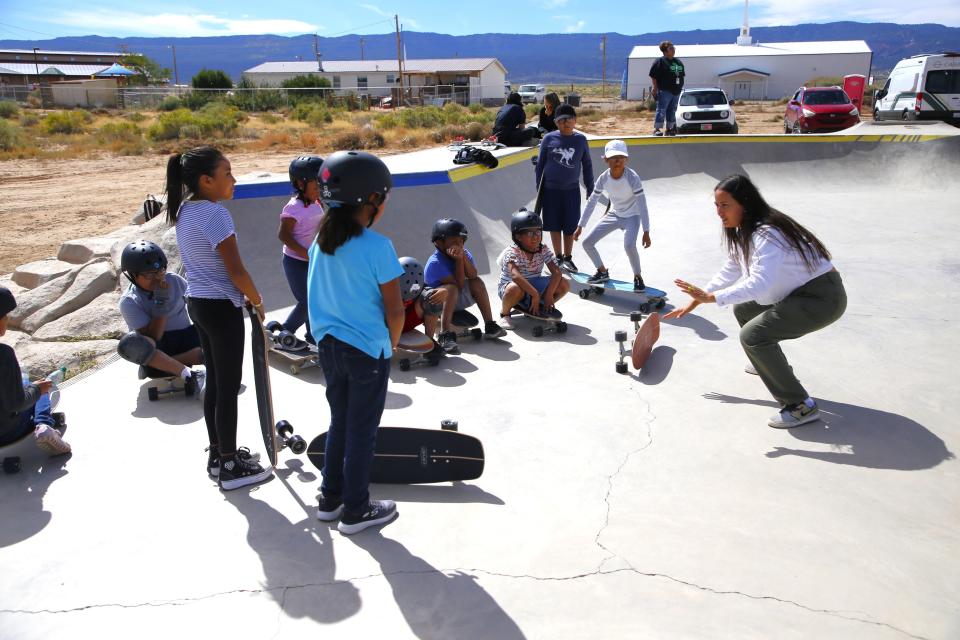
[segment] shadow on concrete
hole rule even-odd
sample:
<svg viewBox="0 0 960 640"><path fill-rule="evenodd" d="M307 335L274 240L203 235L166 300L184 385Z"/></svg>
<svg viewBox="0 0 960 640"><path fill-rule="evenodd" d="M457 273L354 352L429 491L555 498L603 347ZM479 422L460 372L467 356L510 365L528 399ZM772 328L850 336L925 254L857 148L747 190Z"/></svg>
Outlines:
<svg viewBox="0 0 960 640"><path fill-rule="evenodd" d="M727 334L723 333L718 326L703 317L693 314L689 314L681 318L665 320L662 323L686 328L694 330L700 338L712 341L719 341L728 337ZM667 312L670 309L664 308L663 313Z"/></svg>
<svg viewBox="0 0 960 640"><path fill-rule="evenodd" d="M932 468L947 460L955 459L955 455L948 450L943 440L922 425L911 419L897 414L850 404L817 399L822 421L787 430L798 441L830 445L832 451L810 451L796 448L778 447L767 453L767 457L796 456L840 464L860 466L867 468L912 471ZM711 392L703 397L725 403L764 405L776 410L779 406L775 401L740 398Z"/></svg>
<svg viewBox="0 0 960 640"><path fill-rule="evenodd" d="M515 361L520 358L519 354L512 350L512 344L507 340L503 338L499 338L493 340L485 339L478 341L469 340L459 343L463 354L474 355L488 360L504 362L511 361Z"/></svg>
<svg viewBox="0 0 960 640"><path fill-rule="evenodd" d="M379 531L369 531L349 538L352 542L369 553L378 563L392 590L394 598L413 634L420 639L456 638L460 639L493 638L500 640L512 640L525 638L519 627L493 598L477 581L476 577L462 571L443 573L396 541L383 537Z"/></svg>
<svg viewBox="0 0 960 640"><path fill-rule="evenodd" d="M136 401L136 406L131 415L137 418L155 418L168 425L184 425L193 423L203 416L203 401L198 398L185 396L182 392L166 395L155 401L150 401L146 392L152 381L146 380L140 388Z"/></svg>
<svg viewBox="0 0 960 640"><path fill-rule="evenodd" d="M23 541L42 531L52 521L52 513L43 509L43 499L52 483L68 474L66 465L73 454L51 457L39 451L22 455L22 470L17 474L8 475L0 473L0 548L11 546ZM3 453L0 457L6 457Z"/></svg>
<svg viewBox="0 0 960 640"><path fill-rule="evenodd" d="M401 503L435 503L458 504L467 503L505 505L504 501L495 495L489 493L478 486L461 482L453 482L448 484L430 485L406 485L384 484L376 485L379 493Z"/></svg>
<svg viewBox="0 0 960 640"><path fill-rule="evenodd" d="M331 526L315 519L314 510L303 502L290 485L308 481L314 474L302 474L303 461L295 459L286 461L286 467L276 468L276 480L282 483L304 510L305 518L295 523L266 503L255 498L256 491L238 491L226 493L225 498L246 518L248 525L247 542L258 555L264 572L264 591L276 600L283 614L292 618L308 618L320 623L329 624L347 619L359 612L362 606L359 590L349 582L335 579L336 567L331 538Z"/></svg>
<svg viewBox="0 0 960 640"><path fill-rule="evenodd" d="M538 342L549 341L580 346L587 346L597 344L598 340L591 335L591 330L587 327L575 324L567 323L567 329L566 333L546 332L540 337L533 337L532 330L536 325L547 329L547 323L522 316L514 317L515 327L513 334L525 340Z"/></svg>
<svg viewBox="0 0 960 640"><path fill-rule="evenodd" d="M420 364L407 371L401 371L400 367L395 363L391 365L390 380L391 384L414 384L421 380L435 386L449 388L460 386L466 384L466 378L458 374L458 370L469 372L477 371L477 367L469 363L458 356L448 356L443 357L437 366L431 366L427 364Z"/></svg>
<svg viewBox="0 0 960 640"><path fill-rule="evenodd" d="M671 347L662 345L654 348L641 372L630 375L641 383L647 385L656 385L662 383L669 373L672 367L674 357L677 351Z"/></svg>
<svg viewBox="0 0 960 640"><path fill-rule="evenodd" d="M388 390L386 396L385 409L400 409L408 407L412 405L412 399L408 395L393 392Z"/></svg>

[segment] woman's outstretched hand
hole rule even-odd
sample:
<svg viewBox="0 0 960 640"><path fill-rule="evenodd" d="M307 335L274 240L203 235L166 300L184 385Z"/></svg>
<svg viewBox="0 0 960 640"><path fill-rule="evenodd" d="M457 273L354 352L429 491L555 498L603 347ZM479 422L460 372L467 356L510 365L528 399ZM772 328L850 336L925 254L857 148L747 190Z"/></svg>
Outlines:
<svg viewBox="0 0 960 640"><path fill-rule="evenodd" d="M698 306L703 303L708 303L715 302L715 296L692 284L677 278L674 282L680 289L692 297L694 299L685 307L676 309L664 315L662 319L679 319L691 312Z"/></svg>

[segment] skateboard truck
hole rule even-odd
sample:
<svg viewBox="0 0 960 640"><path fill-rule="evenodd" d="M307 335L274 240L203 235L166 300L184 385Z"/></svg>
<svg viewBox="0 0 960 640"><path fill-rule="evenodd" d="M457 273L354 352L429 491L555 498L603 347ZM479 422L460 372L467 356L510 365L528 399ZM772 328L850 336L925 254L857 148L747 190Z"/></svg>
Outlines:
<svg viewBox="0 0 960 640"><path fill-rule="evenodd" d="M450 328L456 338L471 337L476 341L482 340L483 335L482 330L477 327L479 320L467 310L456 310L453 314Z"/></svg>
<svg viewBox="0 0 960 640"><path fill-rule="evenodd" d="M441 349L435 348L430 351L419 355L415 358L403 358L399 360L399 364L400 370L405 372L414 367L421 366L429 366L434 367L438 366L443 354Z"/></svg>
<svg viewBox="0 0 960 640"><path fill-rule="evenodd" d="M182 392L186 396L191 397L195 395L196 391L196 382L193 376L183 381L182 387L179 382L183 379L178 376L164 376L166 377L156 379L158 383L147 388L148 401L157 401L163 396L169 395Z"/></svg>
<svg viewBox="0 0 960 640"><path fill-rule="evenodd" d="M441 430L448 431L458 431L458 421L451 419L445 419L441 421Z"/></svg>
<svg viewBox="0 0 960 640"><path fill-rule="evenodd" d="M618 342L619 350L619 360L615 365L616 372L620 374L626 374L628 371L628 366L624 359L632 356L632 348L629 349L624 346L628 338L627 331L621 330L615 331L615 341ZM630 313L630 321L634 323L634 336L640 331L640 324L643 319L643 312L635 311Z"/></svg>
<svg viewBox="0 0 960 640"><path fill-rule="evenodd" d="M305 452L307 448L307 443L301 436L293 434L294 430L292 425L287 420L281 420L276 424L277 440L277 444L276 448L278 451L288 447L294 454L300 455Z"/></svg>

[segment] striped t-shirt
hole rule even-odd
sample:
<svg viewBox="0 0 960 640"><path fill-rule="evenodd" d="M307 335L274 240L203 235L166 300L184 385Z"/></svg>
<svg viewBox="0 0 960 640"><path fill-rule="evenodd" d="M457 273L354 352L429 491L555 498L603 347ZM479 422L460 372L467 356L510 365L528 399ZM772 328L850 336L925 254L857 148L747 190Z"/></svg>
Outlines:
<svg viewBox="0 0 960 640"><path fill-rule="evenodd" d="M515 245L508 246L501 254L497 261L501 268L501 275L498 285L498 291L501 295L506 286L512 281L512 275L510 264L515 264L523 277L529 279L543 275L543 271L547 263L553 261L554 253L542 243L535 253L529 254Z"/></svg>
<svg viewBox="0 0 960 640"><path fill-rule="evenodd" d="M222 205L205 200L188 200L181 205L176 226L178 247L186 273L188 298L217 299L228 299L237 307L242 307L244 296L233 283L217 250L219 244L236 233L232 218L228 210Z"/></svg>

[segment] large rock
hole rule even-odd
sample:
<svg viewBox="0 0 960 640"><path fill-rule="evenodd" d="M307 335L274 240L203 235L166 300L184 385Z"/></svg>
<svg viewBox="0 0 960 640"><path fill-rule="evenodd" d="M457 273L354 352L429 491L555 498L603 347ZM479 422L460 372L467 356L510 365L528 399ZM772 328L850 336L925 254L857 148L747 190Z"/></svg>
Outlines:
<svg viewBox="0 0 960 640"><path fill-rule="evenodd" d="M32 290L24 290L17 298L18 305L9 315L9 326L13 328L20 328L29 317L42 309L46 308L55 303L72 284L76 276L84 267L80 266L74 268L65 274Z"/></svg>
<svg viewBox="0 0 960 640"><path fill-rule="evenodd" d="M116 243L117 239L113 237L92 237L72 240L61 244L57 257L61 261L74 264L84 264L95 258L109 257L112 246Z"/></svg>
<svg viewBox="0 0 960 640"><path fill-rule="evenodd" d="M30 335L23 332L8 329L4 336L0 336L0 344L6 344L16 350L20 344L30 340Z"/></svg>
<svg viewBox="0 0 960 640"><path fill-rule="evenodd" d="M19 300L21 293L28 290L14 282L12 274L9 274L4 276L0 276L0 285L10 290L16 299Z"/></svg>
<svg viewBox="0 0 960 640"><path fill-rule="evenodd" d="M137 240L146 240L151 241L161 246L161 238L170 228L166 223L165 216L160 216L141 225L128 225L111 232L109 236L115 240L110 250L111 258L115 268L119 271L122 252L126 245Z"/></svg>
<svg viewBox="0 0 960 640"><path fill-rule="evenodd" d="M113 291L101 295L84 307L46 324L34 331L33 340L50 341L120 339L127 331L127 326L119 311L120 293Z"/></svg>
<svg viewBox="0 0 960 640"><path fill-rule="evenodd" d="M29 289L33 289L47 282L57 278L70 271L76 265L56 259L44 259L19 266L14 270L12 280L22 287Z"/></svg>
<svg viewBox="0 0 960 640"><path fill-rule="evenodd" d="M118 342L114 340L104 340L69 342L44 342L32 340L20 343L17 354L22 370L28 373L33 380L46 375L62 366L66 367L68 376L75 375L78 371L89 367L115 352Z"/></svg>
<svg viewBox="0 0 960 640"><path fill-rule="evenodd" d="M44 325L85 306L102 294L116 290L117 282L116 274L111 264L106 261L88 263L77 274L69 288L52 304L39 310L25 319L20 325L24 330L32 334Z"/></svg>
<svg viewBox="0 0 960 640"><path fill-rule="evenodd" d="M177 243L176 227L170 227L162 234L159 245L163 250L168 260L168 265L167 270L172 273L183 274L182 264Z"/></svg>

